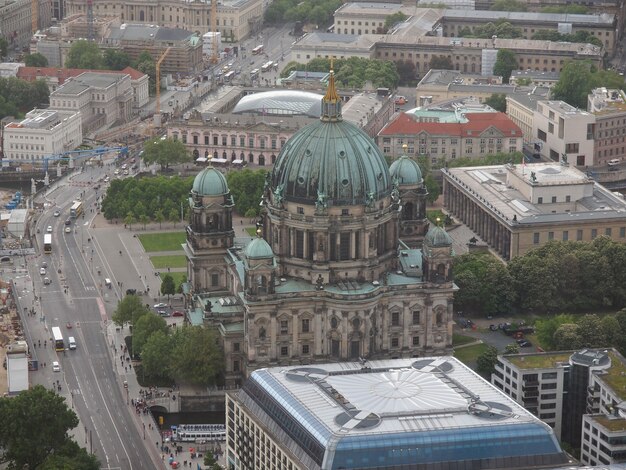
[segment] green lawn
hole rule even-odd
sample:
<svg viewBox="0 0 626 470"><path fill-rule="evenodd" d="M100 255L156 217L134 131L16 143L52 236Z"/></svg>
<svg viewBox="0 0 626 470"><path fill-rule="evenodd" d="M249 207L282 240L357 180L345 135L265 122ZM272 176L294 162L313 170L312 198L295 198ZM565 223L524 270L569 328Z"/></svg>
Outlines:
<svg viewBox="0 0 626 470"><path fill-rule="evenodd" d="M181 283L183 279L186 275L186 272L161 272L160 275L161 279L165 278L163 277L169 274L173 278L175 286L178 287Z"/></svg>
<svg viewBox="0 0 626 470"><path fill-rule="evenodd" d="M479 344L461 348L455 350L454 355L460 361L472 368L475 367L476 360L478 356L482 354L488 348L487 344L483 343Z"/></svg>
<svg viewBox="0 0 626 470"><path fill-rule="evenodd" d="M462 345L471 343L476 341L476 338L464 335L457 333L453 333L453 346L460 346Z"/></svg>
<svg viewBox="0 0 626 470"><path fill-rule="evenodd" d="M146 252L175 251L182 250L181 245L185 242L186 238L185 232L158 232L160 233L139 234L138 237Z"/></svg>
<svg viewBox="0 0 626 470"><path fill-rule="evenodd" d="M251 237L255 237L256 235L256 227L248 227L244 229L246 230L246 231Z"/></svg>
<svg viewBox="0 0 626 470"><path fill-rule="evenodd" d="M151 256L150 259L155 269L179 268L183 268L187 266L187 258L183 255L166 255L164 256Z"/></svg>

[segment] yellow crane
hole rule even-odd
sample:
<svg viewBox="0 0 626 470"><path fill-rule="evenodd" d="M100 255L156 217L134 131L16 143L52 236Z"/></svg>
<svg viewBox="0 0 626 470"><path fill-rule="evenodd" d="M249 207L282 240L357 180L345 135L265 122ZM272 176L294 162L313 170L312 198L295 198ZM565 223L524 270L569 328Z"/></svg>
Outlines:
<svg viewBox="0 0 626 470"><path fill-rule="evenodd" d="M210 64L217 64L219 60L219 56L217 34L217 0L211 0L211 16L210 20L211 30L213 32L212 43L212 54L210 60Z"/></svg>
<svg viewBox="0 0 626 470"><path fill-rule="evenodd" d="M156 127L160 127L161 123L160 104L160 73L161 65L167 55L171 49L169 46L161 55L158 59L156 65L156 103L154 119Z"/></svg>
<svg viewBox="0 0 626 470"><path fill-rule="evenodd" d="M31 0L31 13L32 25L31 30L32 28L32 33L36 33L38 29L39 8L39 4L38 0Z"/></svg>

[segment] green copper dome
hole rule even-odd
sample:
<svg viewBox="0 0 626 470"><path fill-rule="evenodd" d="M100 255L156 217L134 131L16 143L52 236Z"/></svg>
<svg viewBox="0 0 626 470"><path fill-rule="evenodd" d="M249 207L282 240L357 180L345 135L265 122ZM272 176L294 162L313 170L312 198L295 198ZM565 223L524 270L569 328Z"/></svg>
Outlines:
<svg viewBox="0 0 626 470"><path fill-rule="evenodd" d="M200 196L218 196L227 194L230 192L224 175L219 171L212 167L208 167L203 170L195 177L192 188L192 192Z"/></svg>
<svg viewBox="0 0 626 470"><path fill-rule="evenodd" d="M246 246L245 250L245 254L248 259L259 259L272 258L274 255L272 250L269 244L262 238L255 238Z"/></svg>
<svg viewBox="0 0 626 470"><path fill-rule="evenodd" d="M426 244L433 247L438 247L451 246L453 241L449 234L442 228L436 225L432 225L425 237L424 242Z"/></svg>
<svg viewBox="0 0 626 470"><path fill-rule="evenodd" d="M377 146L369 136L355 125L343 121L341 115L341 100L335 88L334 73L331 68L328 89L322 101L322 108L320 121L309 125L295 133L288 141L279 154L273 169L271 181L272 190L280 199L306 204L317 204L336 206L370 204L390 194L392 187L388 166Z"/></svg>
<svg viewBox="0 0 626 470"><path fill-rule="evenodd" d="M397 179L399 185L416 185L424 183L420 167L415 161L407 156L402 156L394 162L393 162L389 169L392 179Z"/></svg>

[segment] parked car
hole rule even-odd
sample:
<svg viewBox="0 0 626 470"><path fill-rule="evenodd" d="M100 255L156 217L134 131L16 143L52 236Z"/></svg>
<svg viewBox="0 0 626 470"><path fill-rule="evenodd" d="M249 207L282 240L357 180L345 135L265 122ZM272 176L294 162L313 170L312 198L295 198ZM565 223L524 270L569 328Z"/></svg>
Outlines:
<svg viewBox="0 0 626 470"><path fill-rule="evenodd" d="M184 315L183 311L175 310L172 314L173 317L183 317Z"/></svg>
<svg viewBox="0 0 626 470"><path fill-rule="evenodd" d="M167 304L160 302L162 303L158 303L154 305L155 310L156 309L160 309L168 307L167 306Z"/></svg>
<svg viewBox="0 0 626 470"><path fill-rule="evenodd" d="M157 310L157 312L160 316L165 317L170 317L170 313L168 311L164 310Z"/></svg>
<svg viewBox="0 0 626 470"><path fill-rule="evenodd" d="M532 347L532 343L531 342L526 340L523 340L518 343L520 347Z"/></svg>

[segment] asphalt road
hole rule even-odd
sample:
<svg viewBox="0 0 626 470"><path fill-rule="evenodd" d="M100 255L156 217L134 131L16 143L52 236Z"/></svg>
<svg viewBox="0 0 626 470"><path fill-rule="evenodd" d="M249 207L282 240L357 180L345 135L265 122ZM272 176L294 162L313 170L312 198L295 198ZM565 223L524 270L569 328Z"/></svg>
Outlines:
<svg viewBox="0 0 626 470"><path fill-rule="evenodd" d="M47 196L50 206L40 217L37 224L41 244L47 225L53 226L53 254L39 256L28 262L28 269L38 300L30 299L37 315L27 317L26 326L31 342L48 340L47 348L38 347L34 351L40 363L46 362L48 366L31 375L33 383L56 388L59 379L60 390L77 413L81 422L77 435L85 439L83 444L98 456L104 469L152 469L161 467L160 455L147 449L138 428L137 418L125 404L127 400L121 380L113 371L113 352L106 334L106 326L117 302L115 286L109 290L104 285L105 276L112 278L113 265L118 272L129 271L129 260L118 255L112 256L107 247L99 244L93 238L89 227L95 200L104 191L93 189L95 182L107 172L112 175L113 167L91 168L65 181ZM58 353L53 350L48 332L51 326L60 326L65 338L72 336L76 337L77 349ZM81 197L82 192L86 215L72 222L70 234L63 231L72 201ZM22 276L24 306L30 307L28 295L28 276ZM54 359L60 362L61 372L53 373L50 365ZM46 276L40 275L39 270L43 261L48 264ZM61 217L52 217L55 209L61 210ZM43 285L44 276L50 278L51 285Z"/></svg>

